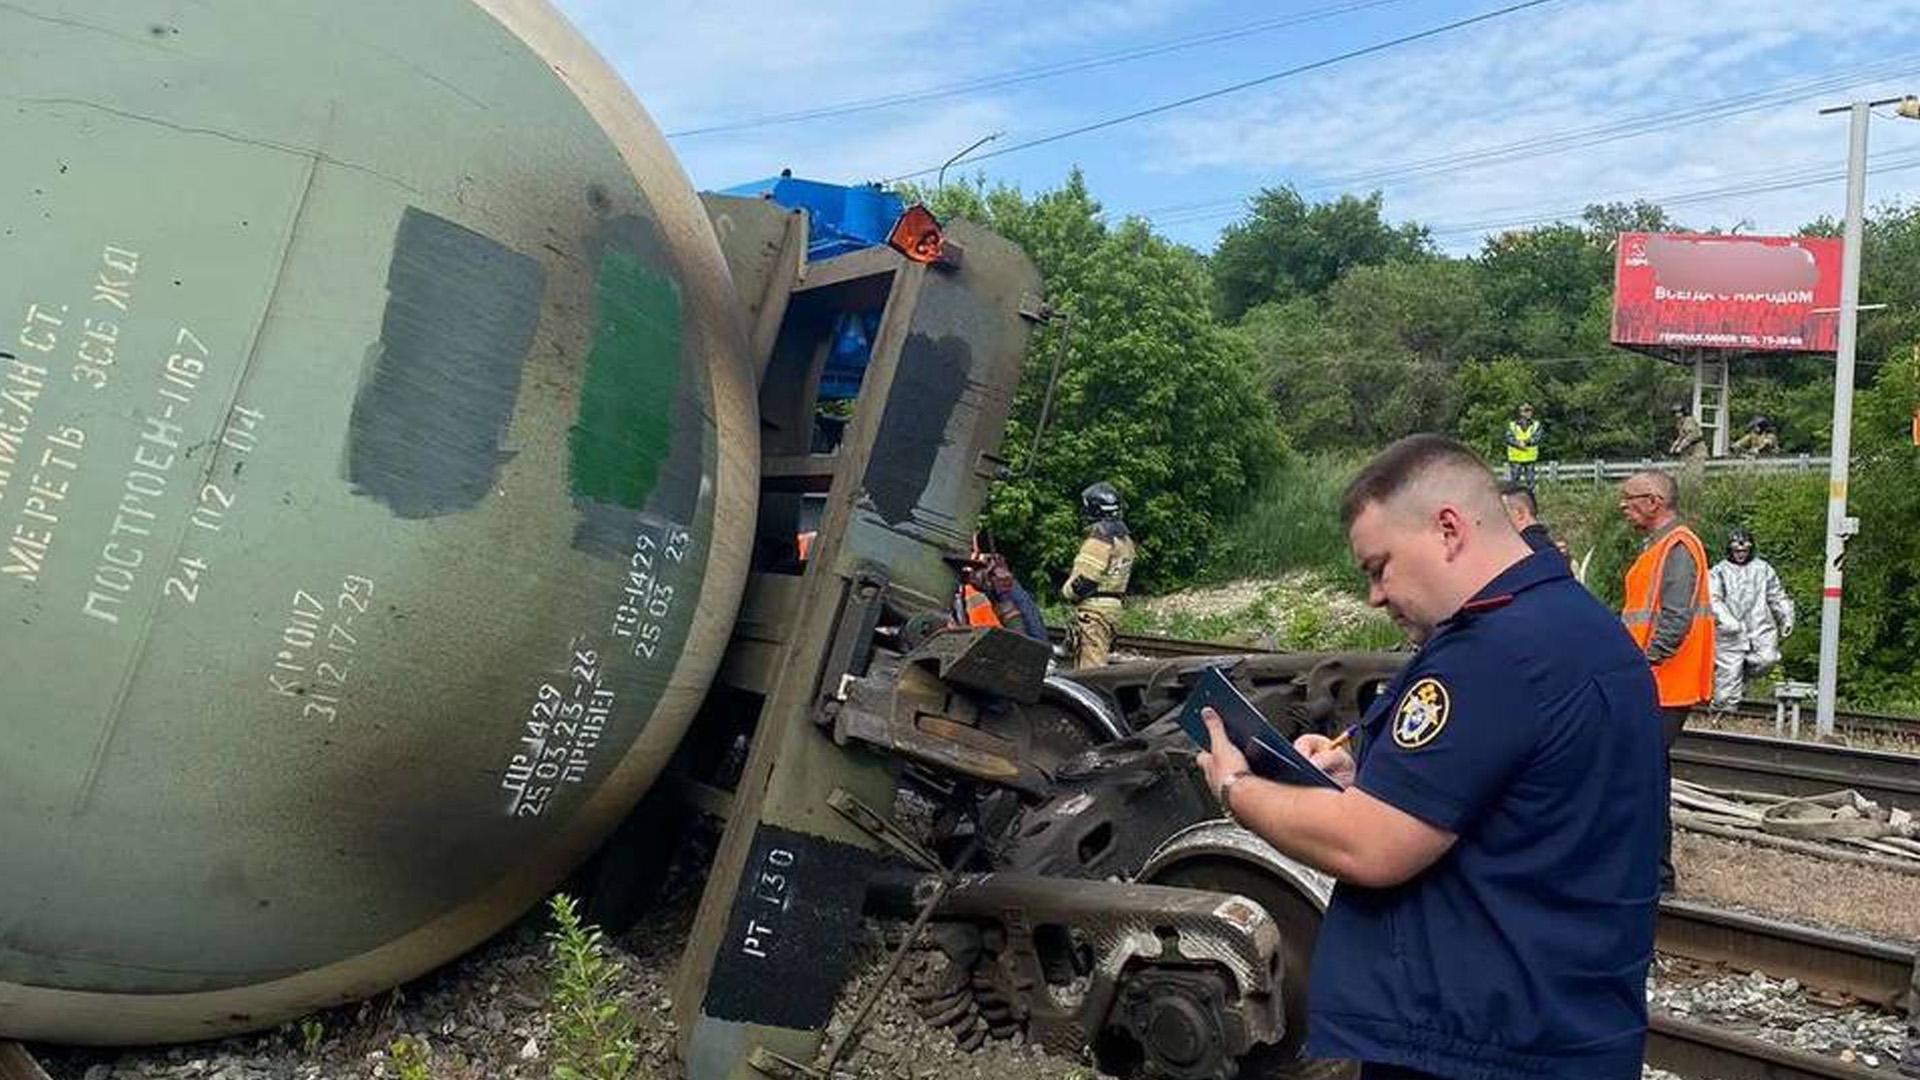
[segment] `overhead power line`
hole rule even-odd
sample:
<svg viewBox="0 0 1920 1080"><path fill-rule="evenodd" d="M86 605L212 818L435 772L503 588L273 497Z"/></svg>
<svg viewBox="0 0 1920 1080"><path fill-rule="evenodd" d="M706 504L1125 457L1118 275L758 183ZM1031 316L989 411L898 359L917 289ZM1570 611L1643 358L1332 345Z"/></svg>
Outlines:
<svg viewBox="0 0 1920 1080"><path fill-rule="evenodd" d="M1558 210L1510 208L1515 216L1491 217L1456 224L1435 226L1429 230L1432 236L1450 236L1484 232L1494 232L1579 218L1587 205L1639 199L1664 207L1685 206L1731 198L1790 190L1844 180L1847 171L1824 165L1808 165L1763 176L1751 182L1662 194L1636 192L1592 197L1579 208L1562 208ZM1886 155L1868 166L1869 174L1880 175L1920 168L1920 150Z"/></svg>
<svg viewBox="0 0 1920 1080"><path fill-rule="evenodd" d="M1068 129L981 153L964 161L977 162L1041 146L1153 116L1366 56L1376 54L1547 4L1557 0L1525 0L1498 9L1265 75ZM937 172L938 165L890 177L888 183L921 177Z"/></svg>
<svg viewBox="0 0 1920 1080"><path fill-rule="evenodd" d="M1328 177L1300 189L1308 192L1363 187L1373 188L1548 156L1644 135L1721 120L1839 91L1911 72L1920 61L1918 56L1902 56L1851 69L1845 74L1795 82L1686 107L1664 109L1549 135L1493 145ZM1190 224L1243 213L1249 200L1246 195L1135 210L1129 216L1145 217L1160 225Z"/></svg>
<svg viewBox="0 0 1920 1080"><path fill-rule="evenodd" d="M1233 41L1343 15L1401 3L1408 0L1349 0L1283 17L1270 18L1077 59L999 73L910 91L859 98L815 107L700 125L666 133L670 139L739 131L870 112L1079 73L1229 41Z"/></svg>

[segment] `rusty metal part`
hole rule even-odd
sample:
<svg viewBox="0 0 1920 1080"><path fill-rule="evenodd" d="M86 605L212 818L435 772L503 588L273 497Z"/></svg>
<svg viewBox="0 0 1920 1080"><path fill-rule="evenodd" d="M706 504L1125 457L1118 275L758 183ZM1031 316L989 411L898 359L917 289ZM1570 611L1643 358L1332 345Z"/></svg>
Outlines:
<svg viewBox="0 0 1920 1080"><path fill-rule="evenodd" d="M1916 957L1913 949L1859 935L1809 927L1669 898L1661 903L1657 932L1657 949L1698 961L1723 964L1741 971L1760 971L1777 978L1793 977L1803 984L1841 992L1892 1010L1906 1009Z"/></svg>
<svg viewBox="0 0 1920 1080"><path fill-rule="evenodd" d="M1807 742L1722 732L1685 730L1671 752L1675 776L1706 786L1792 795L1810 795L1850 788L1884 806L1920 811L1920 755L1856 749Z"/></svg>
<svg viewBox="0 0 1920 1080"><path fill-rule="evenodd" d="M0 1040L0 1080L50 1080L49 1076L39 1065L23 1045L17 1042Z"/></svg>
<svg viewBox="0 0 1920 1080"><path fill-rule="evenodd" d="M1046 775L1022 758L1015 744L979 728L980 701L949 686L925 667L904 662L884 664L863 678L847 680L843 699L834 713L833 737L840 743L858 742L943 773L955 774L1016 790L1032 798L1042 797L1050 790Z"/></svg>
<svg viewBox="0 0 1920 1080"><path fill-rule="evenodd" d="M836 788L827 796L827 804L837 812L873 837L879 844L892 850L910 864L930 872L939 872L943 869L932 852L884 816L844 788Z"/></svg>
<svg viewBox="0 0 1920 1080"><path fill-rule="evenodd" d="M1252 1080L1349 1080L1355 1074L1351 1062L1308 1060L1300 1055L1307 1019L1306 989L1319 927L1333 888L1333 878L1283 855L1256 836L1231 821L1215 820L1196 824L1168 839L1138 875L1143 881L1243 895L1263 905L1281 931L1288 981L1286 997L1286 1036L1276 1045L1259 1047L1241 1060L1242 1076Z"/></svg>
<svg viewBox="0 0 1920 1080"><path fill-rule="evenodd" d="M985 926L987 944L972 961L973 984L985 983L999 1001L1017 1002L1031 1040L1061 1053L1078 1053L1113 1033L1113 1010L1131 979L1143 972L1215 972L1227 981L1207 1026L1228 1061L1284 1035L1283 993L1285 982L1279 930L1262 906L1243 897L1188 889L1098 881L1076 881L1019 874L962 875L937 911L940 920ZM935 884L924 881L914 886L915 899L922 899ZM1151 1016L1157 1009L1149 1002L1135 1002Z"/></svg>
<svg viewBox="0 0 1920 1080"><path fill-rule="evenodd" d="M941 681L956 688L989 695L1018 703L1032 703L1040 699L1050 652L1047 644L997 626L954 630L938 634L907 654L903 662L928 667Z"/></svg>
<svg viewBox="0 0 1920 1080"><path fill-rule="evenodd" d="M1650 1016L1645 1058L1647 1064L1684 1076L1728 1080L1883 1080L1889 1073L1823 1056L1797 1051L1754 1037L1657 1012Z"/></svg>
<svg viewBox="0 0 1920 1080"><path fill-rule="evenodd" d="M211 1038L357 999L436 967L510 923L579 865L648 789L689 726L723 652L746 572L760 454L751 362L737 297L707 215L665 142L618 77L543 0L341 0L30 1L0 5L0 70L5 70L0 277L8 486L0 503L0 656L5 656L9 761L0 772L0 1034L65 1042L126 1043Z"/></svg>

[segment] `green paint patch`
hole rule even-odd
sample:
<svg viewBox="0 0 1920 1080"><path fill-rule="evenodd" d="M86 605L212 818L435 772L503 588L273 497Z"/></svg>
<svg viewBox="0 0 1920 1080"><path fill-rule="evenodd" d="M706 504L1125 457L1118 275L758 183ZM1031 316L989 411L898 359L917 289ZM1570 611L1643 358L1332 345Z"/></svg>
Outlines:
<svg viewBox="0 0 1920 1080"><path fill-rule="evenodd" d="M596 323L576 420L569 434L571 494L578 498L642 510L670 448L671 411L680 365L682 327L680 298L675 282L628 251L614 249L601 258L595 285Z"/></svg>

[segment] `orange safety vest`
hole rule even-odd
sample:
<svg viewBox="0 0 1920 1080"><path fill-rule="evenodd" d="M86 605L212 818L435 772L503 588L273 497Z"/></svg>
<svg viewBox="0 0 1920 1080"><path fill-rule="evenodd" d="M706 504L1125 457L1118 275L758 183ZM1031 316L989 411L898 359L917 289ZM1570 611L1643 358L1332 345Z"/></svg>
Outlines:
<svg viewBox="0 0 1920 1080"><path fill-rule="evenodd" d="M959 593L964 624L971 627L998 627L1003 625L989 597L983 592L970 584L962 584Z"/></svg>
<svg viewBox="0 0 1920 1080"><path fill-rule="evenodd" d="M1661 707L1690 706L1711 698L1713 690L1715 628L1708 583L1708 565L1702 543L1688 527L1678 525L1659 541L1648 546L1630 566L1625 581L1622 620L1634 641L1644 650L1650 641L1658 612L1661 569L1670 550L1676 545L1685 546L1697 569L1691 620L1685 637L1674 654L1652 666Z"/></svg>

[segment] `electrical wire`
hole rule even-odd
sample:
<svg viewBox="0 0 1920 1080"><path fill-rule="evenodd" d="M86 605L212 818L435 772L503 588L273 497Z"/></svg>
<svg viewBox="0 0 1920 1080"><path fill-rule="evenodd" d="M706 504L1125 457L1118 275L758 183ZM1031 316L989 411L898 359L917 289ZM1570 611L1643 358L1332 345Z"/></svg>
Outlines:
<svg viewBox="0 0 1920 1080"><path fill-rule="evenodd" d="M987 151L949 163L977 162L1050 144L1221 97L1365 56L1372 55L1554 2L1559 0L1524 0L1501 8L1247 80L1074 127L1036 138ZM935 174L942 166L930 166L888 178L884 183L893 183Z"/></svg>
<svg viewBox="0 0 1920 1080"><path fill-rule="evenodd" d="M1403 3L1409 0L1348 0L1311 10L1081 58L891 94L858 98L826 105L735 120L710 123L666 133L669 139L733 132L876 111L1088 71L1248 37L1380 7Z"/></svg>
<svg viewBox="0 0 1920 1080"><path fill-rule="evenodd" d="M1846 169L1821 165L1802 167L1745 183L1675 193L1649 194L1643 192L1619 193L1589 199L1579 208L1552 210L1512 207L1507 209L1513 216L1493 217L1454 224L1435 225L1428 230L1435 237L1499 231L1577 218L1588 204L1642 200L1664 207L1691 205L1728 198L1792 190L1846 179ZM1869 175L1880 175L1920 168L1920 151L1885 155L1868 165Z"/></svg>
<svg viewBox="0 0 1920 1080"><path fill-rule="evenodd" d="M1914 70L1920 56L1901 56L1852 69L1847 74L1785 84L1677 109L1666 109L1558 133L1328 177L1300 189L1309 192L1364 186L1381 187L1575 150L1664 131L1726 119L1874 82ZM1232 216L1243 211L1249 199L1238 197L1149 208L1128 213L1164 225L1195 224L1209 219Z"/></svg>

